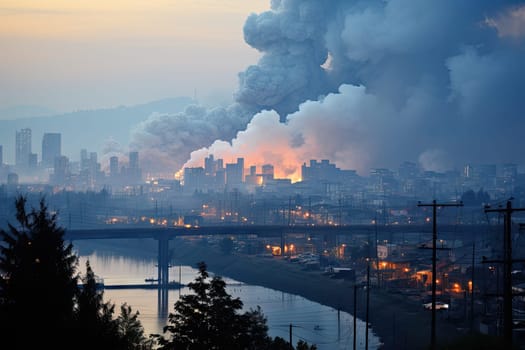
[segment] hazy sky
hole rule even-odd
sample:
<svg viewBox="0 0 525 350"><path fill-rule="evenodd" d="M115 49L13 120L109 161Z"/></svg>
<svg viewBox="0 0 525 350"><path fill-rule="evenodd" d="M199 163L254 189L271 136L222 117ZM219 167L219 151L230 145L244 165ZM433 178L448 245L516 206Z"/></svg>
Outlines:
<svg viewBox="0 0 525 350"><path fill-rule="evenodd" d="M152 113L132 129L122 149L140 150L143 167L155 174L171 174L186 166L201 166L206 155L230 160L242 156L247 164L272 164L283 172L278 175L297 179L301 163L314 159L329 159L343 169L355 169L364 174L374 167L396 167L406 160L418 162L425 170L441 171L461 168L467 163L525 163L523 152L525 123L525 0L484 0L468 1L446 0L322 0L134 1L54 1L52 5L34 7L21 0L0 4L0 109L7 104L37 104L63 110L94 108L136 104L171 96L196 95L205 105L191 106L178 113ZM210 95L222 96L223 105L206 98ZM99 141L92 148L105 149L106 141Z"/></svg>
<svg viewBox="0 0 525 350"><path fill-rule="evenodd" d="M270 0L157 0L151 1L125 0L55 0L41 1L19 0L0 0L0 109L21 105L39 105L59 111L130 105L167 97L196 95L201 100L208 99L212 103L230 98L238 83L237 73L244 70L246 66L257 62L259 53L244 42L242 27L249 14L269 10Z"/></svg>

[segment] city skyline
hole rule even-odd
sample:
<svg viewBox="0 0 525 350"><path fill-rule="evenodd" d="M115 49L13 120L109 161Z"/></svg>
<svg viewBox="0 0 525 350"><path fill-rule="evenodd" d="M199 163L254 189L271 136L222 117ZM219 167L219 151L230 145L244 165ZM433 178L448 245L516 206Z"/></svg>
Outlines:
<svg viewBox="0 0 525 350"><path fill-rule="evenodd" d="M229 104L204 105L197 99L182 101L176 108L140 107L129 123L123 122L133 110L125 107L68 115L61 124L75 124L72 118L77 116L79 127L75 132L53 129L38 132L59 132L70 141L61 151L72 160L78 153L74 148L85 148L96 152L106 164L112 156L138 150L143 154L144 166L152 176L168 176L185 168L198 166L211 153L223 159L243 158L254 164L273 164L280 178L299 179L300 164L311 159L329 159L343 168L363 174L374 168L391 168L405 160L415 161L426 170L439 172L460 168L465 164L523 163L521 131L523 127L523 81L517 78L522 69L525 3L483 2L477 6L444 3L413 6L399 0L367 3L361 10L354 2L334 1L328 6L321 0L304 2L274 1L260 7L253 5L233 6L228 10L205 1L190 6L190 1L171 8L161 1L154 10L135 4L121 13L115 10L115 1L94 16L91 12L99 4L45 4L36 9L28 3L9 3L2 10L8 19L4 28L22 35L29 35L20 25L36 21L36 12L47 18L71 20L90 13L96 19L115 17L110 25L72 32L68 38L102 40L97 35L116 24L129 23L144 24L129 14L143 11L153 19L161 8L202 15L228 13L243 18L242 32L245 45L256 51L258 57L238 71L238 87L229 87L233 97ZM41 32L42 37L52 37L65 28L76 28L69 22L59 22L54 30ZM74 145L71 141L83 135L85 129L94 127L92 134L105 134L102 138L92 137ZM2 140L5 163L11 162L11 140ZM165 37L157 31L139 26L143 35ZM197 35L203 28L195 21L190 34ZM167 28L164 34L176 37L182 32ZM404 21L406 17L422 18L418 23ZM110 123L112 115L119 113L119 122ZM217 32L213 37L227 38L228 34ZM207 63L222 61L218 55ZM34 163L34 152L29 152L30 162ZM90 118L104 114L94 123ZM425 39L431 36L436 40L431 43ZM444 18L451 23L442 27ZM190 67L200 67L199 60ZM167 18L175 14L167 10Z"/></svg>
<svg viewBox="0 0 525 350"><path fill-rule="evenodd" d="M62 134L55 132L44 132L40 144L41 146L37 152L32 151L33 138L32 137L32 129L28 127L16 131L16 143L13 148L16 154L14 163L5 162L4 145L0 143L0 165L20 166L21 162L28 161L31 154L36 160L33 166L52 167L54 158L61 156L62 141L61 143ZM463 166L478 165L515 164L520 172L525 172L525 164L512 161L502 162L475 163L466 161ZM74 152L79 157L67 157L71 161L75 161L82 162L83 152L87 152L87 147L82 147ZM109 171L111 168L111 162L120 159L115 155L103 159L107 164L103 168ZM424 171L426 170L422 164L413 159L406 159L399 164L410 162L415 164ZM209 158L213 161L214 153L209 153L204 159L200 166L205 168ZM140 151L134 150L127 153L128 157L133 154L134 159L129 162L137 164L138 160L136 155ZM221 164L230 164L234 162L235 158L231 157L226 160L220 157ZM263 168L269 162L252 162L247 163ZM309 162L324 159L316 158L302 160L301 166ZM459 169L452 167L444 170L443 172L457 170ZM174 175L180 171L191 167L185 167L174 172ZM380 166L371 169L389 168ZM236 159L246 159L242 154L241 157ZM17 161L20 156L24 160ZM355 169L344 168L347 170L351 170L355 171ZM328 159L324 160L329 162L333 160ZM197 163L195 167L200 167ZM249 169L248 166L243 169ZM120 154L121 158L124 153Z"/></svg>
<svg viewBox="0 0 525 350"><path fill-rule="evenodd" d="M183 188L186 195L195 191L202 192L212 192L236 189L245 192L252 192L259 188L279 188L282 192L293 191L303 192L306 188L323 193L322 187L329 183L336 191L352 191L389 194L414 195L426 193L429 186L442 188L437 192L433 189L435 195L444 195L453 199L466 190L482 191L487 190L494 199L520 189L525 180L525 173L520 165L513 162L485 164L466 163L460 168L451 169L441 172L427 171L421 164L407 159L393 168L382 167L370 168L366 174L360 174L354 169L341 168L329 159L314 159L304 160L300 167L299 177L295 178L283 176L282 170L270 163L254 163L242 156L234 160L228 159L216 158L210 153L199 166L183 168L173 176L163 177L152 176L142 169L142 157L139 151L131 151L126 154L115 155L100 160L97 152L83 148L79 150L79 161L61 155L61 133L45 133L42 140L41 157L31 149L31 128L17 130L17 147L26 152L18 155L19 161L15 164L0 164L0 185L18 185L47 184L72 191L100 190L110 186L117 190L162 181L178 181L178 187ZM293 189L294 184L304 183L307 187ZM49 165L50 155L54 155L53 164ZM0 160L4 157L0 148ZM371 191L370 184L376 189Z"/></svg>

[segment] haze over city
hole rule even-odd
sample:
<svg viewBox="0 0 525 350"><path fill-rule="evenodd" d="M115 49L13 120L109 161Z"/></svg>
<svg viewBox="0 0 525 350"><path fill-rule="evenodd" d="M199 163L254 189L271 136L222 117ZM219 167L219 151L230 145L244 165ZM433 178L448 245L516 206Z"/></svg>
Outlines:
<svg viewBox="0 0 525 350"><path fill-rule="evenodd" d="M201 164L205 156L213 153L231 161L241 156L254 164L272 163L286 177L297 178L300 164L311 159L329 159L342 167L366 174L370 168L395 166L405 160L416 161L426 170L460 169L465 163L521 163L523 92L523 5L519 2L480 1L474 5L454 2L363 2L331 1L328 6L318 1L230 2L222 3L187 1L173 5L161 2L154 5L86 2L44 4L37 7L30 2L7 2L2 8L2 43L7 64L2 65L2 106L39 105L61 113L140 104L169 97L186 96L198 104L169 110L152 110L130 125L124 122L118 138L112 138L101 122L99 128L106 139L92 137L92 144L74 144L75 137L64 125L39 132L61 132L64 136L64 154L78 159L78 149L86 148L106 153L141 149L144 165L151 174L174 174L185 166ZM13 145L4 142L4 159L14 161ZM14 138L15 130L2 127L2 139ZM91 116L83 114L76 117L84 122ZM14 119L8 114L3 113L2 119ZM66 124L73 124L74 113ZM210 95L222 96L219 102Z"/></svg>

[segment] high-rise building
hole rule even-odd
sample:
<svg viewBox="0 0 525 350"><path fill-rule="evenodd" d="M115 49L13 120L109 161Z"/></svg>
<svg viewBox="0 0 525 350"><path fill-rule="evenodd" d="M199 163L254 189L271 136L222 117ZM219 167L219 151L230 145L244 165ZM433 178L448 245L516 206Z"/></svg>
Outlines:
<svg viewBox="0 0 525 350"><path fill-rule="evenodd" d="M319 162L316 160L310 160L310 164L309 168L304 162L301 169L301 176L303 181L315 181L319 182L336 181L337 175L340 169L335 166L335 164L330 163L328 159L324 159Z"/></svg>
<svg viewBox="0 0 525 350"><path fill-rule="evenodd" d="M216 162L213 155L208 155L210 156L206 157L204 161L205 163L204 170L205 168L205 175L208 176L214 176L216 171Z"/></svg>
<svg viewBox="0 0 525 350"><path fill-rule="evenodd" d="M507 163L502 165L501 173L505 190L510 194L514 191L514 188L518 178L518 165L513 163Z"/></svg>
<svg viewBox="0 0 525 350"><path fill-rule="evenodd" d="M138 152L134 151L130 152L129 153L129 168L132 169L138 169L139 167L139 157Z"/></svg>
<svg viewBox="0 0 525 350"><path fill-rule="evenodd" d="M81 170L87 170L89 167L89 161L88 154L86 149L81 149L80 158L80 166Z"/></svg>
<svg viewBox="0 0 525 350"><path fill-rule="evenodd" d="M90 152L89 157L89 162L90 166L91 166L95 167L98 162L98 157L97 152Z"/></svg>
<svg viewBox="0 0 525 350"><path fill-rule="evenodd" d="M31 139L32 135L31 130L32 129L26 128L16 132L15 158L15 163L17 167L27 168L29 165L31 153Z"/></svg>
<svg viewBox="0 0 525 350"><path fill-rule="evenodd" d="M232 187L240 185L244 182L244 158L237 158L237 163L230 163L226 164L226 184Z"/></svg>
<svg viewBox="0 0 525 350"><path fill-rule="evenodd" d="M420 170L417 164L413 162L405 161L399 166L398 173L399 178L403 180L416 179L420 173Z"/></svg>
<svg viewBox="0 0 525 350"><path fill-rule="evenodd" d="M61 155L61 133L44 133L42 143L42 166L49 168L53 167L55 163L55 158L60 157Z"/></svg>
<svg viewBox="0 0 525 350"><path fill-rule="evenodd" d="M136 151L131 151L133 152L129 152L129 166L127 170L127 173L128 181L135 183L140 182L142 176L140 167L139 166L139 153Z"/></svg>
<svg viewBox="0 0 525 350"><path fill-rule="evenodd" d="M205 177L204 168L202 167L195 167L193 168L184 168L184 190L190 193L203 188L204 181Z"/></svg>
<svg viewBox="0 0 525 350"><path fill-rule="evenodd" d="M38 157L36 153L30 153L29 157L28 166L31 169L35 169L37 167L38 163Z"/></svg>
<svg viewBox="0 0 525 350"><path fill-rule="evenodd" d="M111 177L115 177L118 176L119 171L118 158L117 156L113 156L111 157L110 158L110 175Z"/></svg>
<svg viewBox="0 0 525 350"><path fill-rule="evenodd" d="M69 159L65 156L59 156L55 158L54 163L54 173L52 179L55 184L63 184L67 179L69 172Z"/></svg>
<svg viewBox="0 0 525 350"><path fill-rule="evenodd" d="M262 167L262 173L265 179L270 179L271 181L274 177L274 166L270 164L264 164Z"/></svg>
<svg viewBox="0 0 525 350"><path fill-rule="evenodd" d="M241 183L244 179L244 158L237 158L237 163L239 167L239 169L241 173Z"/></svg>
<svg viewBox="0 0 525 350"><path fill-rule="evenodd" d="M503 177L505 181L512 182L516 180L518 175L518 165L513 163L506 163L502 165L502 177Z"/></svg>

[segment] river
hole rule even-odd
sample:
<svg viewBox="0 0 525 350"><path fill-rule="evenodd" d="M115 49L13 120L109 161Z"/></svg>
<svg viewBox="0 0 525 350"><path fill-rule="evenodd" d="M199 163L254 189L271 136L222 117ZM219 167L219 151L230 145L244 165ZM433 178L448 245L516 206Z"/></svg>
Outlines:
<svg viewBox="0 0 525 350"><path fill-rule="evenodd" d="M273 337L278 336L288 340L290 333L290 323L292 327L292 334L294 346L300 338L310 344L316 344L319 350L353 349L353 316L349 314L308 300L300 296L285 293L260 286L244 284L224 276L227 286L227 291L234 297L240 297L246 310L260 306L269 326L269 335ZM118 253L107 250L90 249L87 253L78 252L81 272L85 273L85 261L89 261L95 273L104 279L105 285L124 285L145 283L145 278L155 278L157 273L156 259L140 257L120 252ZM117 314L121 304L126 303L131 306L133 311L139 311L139 318L147 334L160 333L168 321L168 313L173 311L173 306L180 296L191 292L186 288L168 290L168 310L164 310L158 305L157 290L153 289L104 289L104 301L109 301L115 304ZM197 275L197 270L189 266L178 265L170 269L170 279L186 284L194 280ZM358 319L357 324L357 349L365 349L365 323ZM369 330L369 349L376 349L380 346L379 338Z"/></svg>

